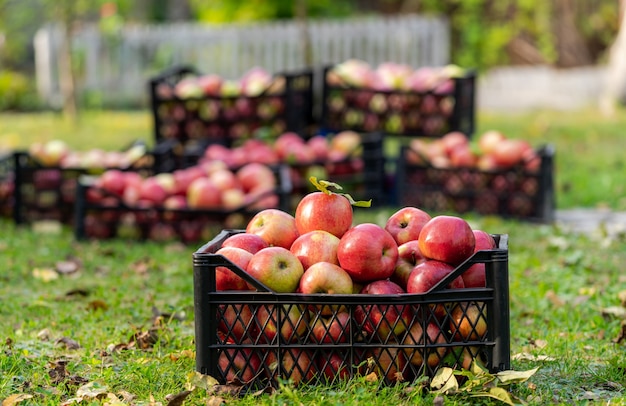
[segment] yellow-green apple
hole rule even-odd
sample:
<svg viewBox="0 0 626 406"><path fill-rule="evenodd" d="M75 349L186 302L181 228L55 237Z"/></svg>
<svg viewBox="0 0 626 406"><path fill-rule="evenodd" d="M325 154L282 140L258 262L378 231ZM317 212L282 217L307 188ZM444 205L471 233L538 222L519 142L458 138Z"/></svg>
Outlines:
<svg viewBox="0 0 626 406"><path fill-rule="evenodd" d="M501 132L496 130L488 130L480 135L478 139L478 144L480 151L484 154L491 154L494 150L497 144L506 139L505 135Z"/></svg>
<svg viewBox="0 0 626 406"><path fill-rule="evenodd" d="M267 304L269 305L262 305L257 309L256 318L258 325L259 333L258 340L262 343L274 343L280 338L280 342L285 343L297 342L306 333L308 326L307 313L304 305L289 304L279 305Z"/></svg>
<svg viewBox="0 0 626 406"><path fill-rule="evenodd" d="M227 189L222 191L221 196L222 208L229 211L233 211L242 208L246 203L246 196L243 190L239 188L235 187L236 188Z"/></svg>
<svg viewBox="0 0 626 406"><path fill-rule="evenodd" d="M243 304L223 304L218 306L216 317L218 321L218 330L223 336L225 340L229 340L235 343L241 343L244 341L256 338L258 331L254 322L254 315L249 305Z"/></svg>
<svg viewBox="0 0 626 406"><path fill-rule="evenodd" d="M412 206L406 206L393 213L387 220L384 228L393 236L398 246L412 240L418 240L420 232L424 225L432 218L430 214L423 210Z"/></svg>
<svg viewBox="0 0 626 406"><path fill-rule="evenodd" d="M294 215L298 232L302 234L315 230L323 230L341 238L344 234L352 225L353 213L351 204L346 197L333 193L329 194L319 191L306 194L298 203Z"/></svg>
<svg viewBox="0 0 626 406"><path fill-rule="evenodd" d="M262 363L258 352L251 348L246 347L242 348L231 348L227 345L219 350L218 362L218 366L225 383L229 383L238 380L242 382L250 382L261 370Z"/></svg>
<svg viewBox="0 0 626 406"><path fill-rule="evenodd" d="M413 314L412 307L405 304L372 304L357 306L354 312L355 319L358 323L368 335L376 337L379 342L386 343L392 341L398 341L402 334L409 328ZM360 294L379 295L387 295L396 296L407 292L398 285L388 280L378 280L368 284L361 290Z"/></svg>
<svg viewBox="0 0 626 406"><path fill-rule="evenodd" d="M285 211L273 208L268 208L260 211L252 217L246 226L246 232L252 234L258 235L265 240L268 245L273 246L281 247L288 250L299 235L294 216Z"/></svg>
<svg viewBox="0 0 626 406"><path fill-rule="evenodd" d="M297 239L291 244L290 251L298 257L302 263L305 271L312 265L319 262L326 262L339 265L337 257L337 249L340 239L334 235L324 230L315 230L299 235Z"/></svg>
<svg viewBox="0 0 626 406"><path fill-rule="evenodd" d="M196 77L196 81L197 85L201 88L205 95L209 95L216 96L220 94L220 90L223 79L219 75L215 74L207 74Z"/></svg>
<svg viewBox="0 0 626 406"><path fill-rule="evenodd" d="M168 195L174 194L175 188L175 179L172 173L163 172L165 173L160 173L153 176L156 182L161 185Z"/></svg>
<svg viewBox="0 0 626 406"><path fill-rule="evenodd" d="M434 217L425 224L422 229L419 236L419 248L421 253L424 257L448 263L454 266L458 265L464 261L473 254L475 245L475 238L471 227L467 221L460 217L447 215L442 215Z"/></svg>
<svg viewBox="0 0 626 406"><path fill-rule="evenodd" d="M323 261L312 264L303 274L300 278L298 292L305 294L323 293L330 294L351 294L353 291L353 284L350 275L338 265Z"/></svg>
<svg viewBox="0 0 626 406"><path fill-rule="evenodd" d="M330 142L329 149L335 151L341 152L344 157L352 155L358 154L361 146L361 136L357 132L349 130L345 130L339 132L330 138Z"/></svg>
<svg viewBox="0 0 626 406"><path fill-rule="evenodd" d="M244 232L245 233L240 233L234 234L225 239L222 244L222 247L235 247L243 249L253 254L257 252L261 249L269 246L265 240L258 235Z"/></svg>
<svg viewBox="0 0 626 406"><path fill-rule="evenodd" d="M446 346L447 340L444 334L438 325L434 322L430 322L426 324L425 332L421 322L415 322L408 331L402 342L405 346L405 353L409 362L414 365L419 367L423 365L426 359L426 365L432 369L436 368L441 362L447 351ZM441 346L436 346L439 344L444 344Z"/></svg>
<svg viewBox="0 0 626 406"><path fill-rule="evenodd" d="M300 280L304 272L303 266L298 258L286 248L278 246L270 246L259 251L253 255L248 264L246 271L253 277L275 292L282 293L294 293L298 288Z"/></svg>
<svg viewBox="0 0 626 406"><path fill-rule="evenodd" d="M485 272L485 263L475 263L468 268L462 275L463 280L466 288L482 287L486 287ZM496 244L494 238L488 233L482 230L474 229L473 232L475 236L475 248L474 252L485 250L496 249Z"/></svg>
<svg viewBox="0 0 626 406"><path fill-rule="evenodd" d="M406 290L409 276L417 264L426 261L419 251L419 240L412 240L398 246L398 259L394 269L394 273L390 276L390 280Z"/></svg>
<svg viewBox="0 0 626 406"><path fill-rule="evenodd" d="M220 191L208 177L202 177L194 180L189 185L187 191L187 203L189 208L194 209L216 209L220 208L222 204Z"/></svg>
<svg viewBox="0 0 626 406"><path fill-rule="evenodd" d="M173 221L178 221L181 217L180 211L187 207L187 201L185 197L181 195L174 194L167 197L163 203L164 210L163 215L164 220L172 222Z"/></svg>
<svg viewBox="0 0 626 406"><path fill-rule="evenodd" d="M454 340L466 342L467 341L475 341L482 340L486 337L487 329L487 309L484 302L478 302L472 301L470 302L460 302L455 305L450 314L450 321L449 325L450 331Z"/></svg>
<svg viewBox="0 0 626 406"><path fill-rule="evenodd" d="M66 155L69 153L70 149L65 141L58 139L54 139L41 144L39 149L37 144L33 145L30 152L43 166L58 166Z"/></svg>
<svg viewBox="0 0 626 406"><path fill-rule="evenodd" d="M249 290L248 283L241 277L231 270L226 267L218 266L215 271L216 288L218 291L231 290ZM223 246L214 254L223 256L242 270L246 271L249 262L253 255L253 254L243 249L234 247L225 247Z"/></svg>
<svg viewBox="0 0 626 406"><path fill-rule="evenodd" d="M340 239L337 254L340 266L347 272L355 282L369 282L388 278L393 274L398 257L398 247L393 237L382 227L373 223L361 223L349 229Z"/></svg>
<svg viewBox="0 0 626 406"><path fill-rule="evenodd" d="M311 331L314 342L319 344L324 343L330 343L337 344L347 342L350 336L351 326L351 315L346 311L339 311L327 316L320 315L312 321Z"/></svg>

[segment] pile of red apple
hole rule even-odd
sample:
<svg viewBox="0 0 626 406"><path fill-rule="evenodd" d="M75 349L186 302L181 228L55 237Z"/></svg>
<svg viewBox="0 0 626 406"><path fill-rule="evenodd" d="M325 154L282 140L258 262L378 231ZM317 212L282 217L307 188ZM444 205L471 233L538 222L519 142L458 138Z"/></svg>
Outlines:
<svg viewBox="0 0 626 406"><path fill-rule="evenodd" d="M541 161L539 154L528 141L522 139L508 137L502 132L495 130L491 130L480 134L475 142L471 142L465 134L456 131L447 133L438 139L428 139L414 138L409 143L409 147L405 152L405 157L408 163L416 165L430 165L437 168L475 168L485 171L497 171L508 170L515 167L519 167L528 172L535 173L539 172Z"/></svg>
<svg viewBox="0 0 626 406"><path fill-rule="evenodd" d="M229 343L253 345L263 343L321 344L318 351L288 347L282 358L281 374L297 383L322 376L327 379L350 376L354 372L344 353L334 347L357 341L372 344L367 351L356 351L363 361L373 356L378 374L386 380L412 379L411 371L419 370L432 372L442 364L449 351L456 351L455 363L465 368L477 354L466 351L468 341L475 346L487 339L486 303L475 301L431 304L415 306L396 301L391 304L375 304L366 295L382 295L425 294L477 251L497 248L494 237L482 230L474 229L462 218L454 216L433 216L418 208L407 206L392 214L383 226L372 223L353 224L352 204L344 195L321 191L308 194L302 198L293 215L277 209L267 209L256 214L248 223L244 232L232 234L214 251L239 268L236 272L220 265L216 269L216 290L255 290L260 286L274 292L302 294L325 294L327 298L359 294L354 304L309 304L305 301L288 305L220 305L218 337L224 348L218 363L226 381L237 377L245 381L264 373L271 378L276 370L276 354L266 357L251 348L240 350L228 347ZM485 288L485 263L475 263L443 289Z"/></svg>
<svg viewBox="0 0 626 406"><path fill-rule="evenodd" d="M331 128L348 128L370 132L380 130L394 134L417 134L429 136L439 136L449 128L449 120L453 113L456 103L455 96L456 79L466 76L467 72L458 66L452 65L441 67L424 67L416 69L407 65L390 62L385 62L374 68L366 62L355 59L349 59L330 68L325 77L327 92L324 102L327 110L325 120Z"/></svg>
<svg viewBox="0 0 626 406"><path fill-rule="evenodd" d="M167 173L161 173L149 176L144 176L137 172L113 169L104 171L87 190L87 201L92 205L111 209L90 212L85 219L86 233L88 237L107 238L114 235L114 226L123 220L149 229L143 233L150 239L159 240L181 237L186 242L198 241L202 234L203 212L216 212L219 223L227 228L239 226L246 221L241 215L242 211L253 213L266 208L278 207L280 198L277 192L279 186L276 174L269 166L258 163L249 163L235 170L230 168L223 161L215 160Z"/></svg>
<svg viewBox="0 0 626 406"><path fill-rule="evenodd" d="M255 66L238 79L226 79L216 74L204 74L196 76L187 76L175 83L164 81L156 85L154 97L157 107L155 111L159 133L165 138L184 141L192 139L224 139L233 138L238 139L251 137L255 131L262 127L270 130L272 134L279 134L287 129L283 114L290 106L285 105L285 96L287 75L272 75L262 68Z"/></svg>
<svg viewBox="0 0 626 406"><path fill-rule="evenodd" d="M29 155L39 164L45 167L53 167L79 169L94 169L115 168L124 169L137 166L142 164L142 159L146 158L146 149L145 145L138 144L131 147L125 151L109 151L97 148L84 151L75 150L69 147L63 140L57 139L44 142L36 142L31 145L28 150Z"/></svg>
<svg viewBox="0 0 626 406"><path fill-rule="evenodd" d="M467 136L459 132L450 132L435 140L412 139L402 153L402 158L406 164L401 178L406 180L398 188L403 194L400 200L403 204L417 205L435 211L452 211L463 213L472 211L487 215L503 215L523 218L532 217L540 217L541 204L539 202L542 191L542 154L526 140L508 137L500 131L490 130L481 134L474 140L470 141Z"/></svg>

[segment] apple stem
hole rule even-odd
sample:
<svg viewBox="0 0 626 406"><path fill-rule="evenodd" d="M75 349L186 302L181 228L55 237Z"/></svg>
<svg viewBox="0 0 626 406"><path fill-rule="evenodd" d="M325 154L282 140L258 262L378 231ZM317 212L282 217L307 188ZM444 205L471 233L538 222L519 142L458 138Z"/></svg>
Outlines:
<svg viewBox="0 0 626 406"><path fill-rule="evenodd" d="M329 195L334 193L343 196L348 199L351 205L359 207L371 207L371 199L367 201L355 201L349 194L343 193L334 192L328 189L329 187L333 187L339 190L343 190L342 186L336 183L324 180L317 180L316 176L311 176L309 179L312 184L320 191L324 193Z"/></svg>

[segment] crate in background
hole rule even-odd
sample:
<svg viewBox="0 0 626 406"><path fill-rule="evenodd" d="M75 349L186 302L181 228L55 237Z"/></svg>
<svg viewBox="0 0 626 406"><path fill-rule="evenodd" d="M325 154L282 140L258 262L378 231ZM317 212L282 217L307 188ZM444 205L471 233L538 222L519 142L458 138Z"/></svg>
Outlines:
<svg viewBox="0 0 626 406"><path fill-rule="evenodd" d="M492 371L510 369L510 337L507 235L493 235L498 245L494 250L479 251L469 258L430 291L424 294L374 295L355 294L349 295L274 293L222 255L215 254L226 238L243 230L225 230L193 253L196 361L196 371L216 378L222 385L236 377L245 383L244 393L278 385L279 378L297 381L311 379L317 383L325 384L338 375L345 378L376 371L385 384L391 384L401 378L410 382L423 376L433 376L439 367L468 368L474 359ZM380 310L382 314L407 311L412 315L408 324L398 317L391 321L390 333L383 337L366 332L365 322L358 322L355 313L363 311L370 315L373 310ZM487 281L486 288L444 289L448 284L476 263L485 263ZM216 271L218 267L225 267L241 277L257 290L250 291L216 291ZM344 335L322 338L314 333L313 325L323 317L327 322L340 321ZM460 320L474 319L467 335L458 335ZM273 334L265 322L267 314L273 314L274 327L285 334ZM437 339L427 338L427 326L435 325L440 332ZM414 342L404 341L410 329ZM478 332L479 319L483 322L484 331ZM340 313L349 315L347 319L340 320ZM288 330L298 332L290 335Z"/></svg>
<svg viewBox="0 0 626 406"><path fill-rule="evenodd" d="M474 133L475 121L475 88L476 72L467 71L464 76L453 79L454 85L452 89L439 92L429 91L420 92L404 91L386 91L337 85L328 82L328 73L333 67L324 68L321 127L331 130L349 129L361 132L379 131L389 135L404 136L416 136L436 138L452 131L459 131L469 136Z"/></svg>
<svg viewBox="0 0 626 406"><path fill-rule="evenodd" d="M13 212L14 186L15 188L14 171L14 161L12 153L7 152L5 153L0 153L0 217L11 217Z"/></svg>
<svg viewBox="0 0 626 406"><path fill-rule="evenodd" d="M171 68L152 78L149 83L154 130L155 144L171 138L183 144L194 141L203 141L228 145L241 138L247 138L260 131L266 136L275 136L285 131L307 132L313 123L313 72L308 70L295 72L276 73L273 77L273 85L258 95L253 96L237 95L214 95L198 92L183 97L175 91L177 85L183 81L196 79L204 76L194 68L186 66L179 66Z"/></svg>
<svg viewBox="0 0 626 406"><path fill-rule="evenodd" d="M398 160L398 167L396 175L396 198L399 205L410 205L437 212L474 213L546 223L554 221L555 211L554 166L554 147L549 144L536 149L541 162L537 171L530 171L518 166L508 169L487 171L476 168L438 168L431 165L413 164L408 162L406 152L407 146L402 147Z"/></svg>

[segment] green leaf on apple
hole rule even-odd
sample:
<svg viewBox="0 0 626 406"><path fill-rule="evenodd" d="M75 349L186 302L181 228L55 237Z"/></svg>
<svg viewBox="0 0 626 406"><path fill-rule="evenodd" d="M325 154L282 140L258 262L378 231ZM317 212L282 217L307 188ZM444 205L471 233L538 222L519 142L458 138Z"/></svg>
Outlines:
<svg viewBox="0 0 626 406"><path fill-rule="evenodd" d="M351 205L359 207L371 207L372 200L364 201L355 201L349 194L343 193L334 192L328 189L330 187L334 188L338 190L343 190L342 186L336 183L324 180L317 180L316 176L311 176L309 179L314 186L320 191L324 193L329 194L333 193L341 195L348 199Z"/></svg>

